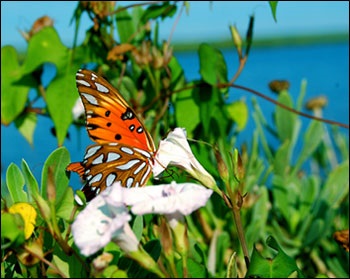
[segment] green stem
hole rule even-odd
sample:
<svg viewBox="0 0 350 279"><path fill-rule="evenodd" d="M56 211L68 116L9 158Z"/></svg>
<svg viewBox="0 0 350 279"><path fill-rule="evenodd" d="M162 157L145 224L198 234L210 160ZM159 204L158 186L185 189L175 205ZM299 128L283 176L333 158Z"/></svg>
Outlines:
<svg viewBox="0 0 350 279"><path fill-rule="evenodd" d="M128 253L128 257L132 258L134 260L140 264L143 268L153 273L159 277L160 278L166 278L165 274L161 271L157 264L149 254L141 247L139 247L139 249L135 251Z"/></svg>
<svg viewBox="0 0 350 279"><path fill-rule="evenodd" d="M236 227L238 235L242 248L247 268L248 270L250 262L249 255L248 251L247 246L244 235L243 226L241 220L240 212L238 206L234 205L232 208L233 215L235 220Z"/></svg>

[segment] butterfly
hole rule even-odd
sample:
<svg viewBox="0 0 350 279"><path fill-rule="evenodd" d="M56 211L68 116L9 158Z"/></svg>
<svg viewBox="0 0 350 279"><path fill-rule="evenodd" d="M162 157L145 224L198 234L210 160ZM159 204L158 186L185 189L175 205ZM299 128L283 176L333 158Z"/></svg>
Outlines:
<svg viewBox="0 0 350 279"><path fill-rule="evenodd" d="M153 139L134 111L128 104L117 89L112 86L109 82L94 72L86 69L80 69L76 74L76 85L84 106L86 121L86 128L90 139L97 143L87 147L83 161L71 163L66 167L66 171L72 171L77 173L87 182L82 188L88 202L102 191L111 186L115 182L119 181L123 187L143 187L150 177L156 151Z"/></svg>

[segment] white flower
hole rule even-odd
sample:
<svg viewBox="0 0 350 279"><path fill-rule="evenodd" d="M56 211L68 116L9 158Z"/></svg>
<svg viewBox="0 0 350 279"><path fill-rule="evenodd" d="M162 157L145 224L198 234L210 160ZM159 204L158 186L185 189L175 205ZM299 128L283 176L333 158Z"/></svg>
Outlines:
<svg viewBox="0 0 350 279"><path fill-rule="evenodd" d="M110 196L118 197L119 187L111 187L102 192L102 193L91 201L78 215L72 225L72 230L74 241L77 246L83 255L88 256L93 254L108 244L112 240L116 241L125 252L133 251L138 249L138 241L129 226L128 222L131 218L131 217L125 205L118 200L115 199L111 202Z"/></svg>
<svg viewBox="0 0 350 279"><path fill-rule="evenodd" d="M153 186L149 186L141 188L122 188L122 201L131 206L131 210L134 214L141 215L150 213L163 214L169 215L174 214L188 215L199 208L205 205L207 201L210 197L213 191L204 187L204 186L192 183L185 183L177 184L173 182L170 184L166 184Z"/></svg>
<svg viewBox="0 0 350 279"><path fill-rule="evenodd" d="M131 206L131 211L135 214L141 215L150 213L163 214L167 216L168 220L176 225L178 221L182 219L184 215L188 215L199 208L205 205L213 191L204 187L204 186L191 183L176 184L176 183L138 188L125 188L121 186L120 182L117 182L93 199L78 215L72 225L73 240L83 255L88 256L93 254L105 246L111 241L115 241L124 252L131 254L139 250L139 242L129 225L131 217L126 206Z"/></svg>
<svg viewBox="0 0 350 279"><path fill-rule="evenodd" d="M84 115L85 111L84 113L84 106L82 101L80 97L76 100L76 101L74 106L72 110L73 118L73 120L77 120L78 119L83 115Z"/></svg>
<svg viewBox="0 0 350 279"><path fill-rule="evenodd" d="M212 176L208 173L198 161L193 154L186 137L186 133L185 129L181 128L176 128L168 134L167 138L161 141L157 152L155 158L155 163L152 170L155 177L165 170L168 165L173 165L182 168L195 178L207 187L211 188L217 191L217 187L215 181Z"/></svg>

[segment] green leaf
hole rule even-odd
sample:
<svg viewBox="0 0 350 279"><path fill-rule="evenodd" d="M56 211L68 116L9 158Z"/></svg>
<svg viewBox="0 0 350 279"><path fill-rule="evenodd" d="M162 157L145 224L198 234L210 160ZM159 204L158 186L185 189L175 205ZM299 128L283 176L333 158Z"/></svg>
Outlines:
<svg viewBox="0 0 350 279"><path fill-rule="evenodd" d="M16 50L11 46L6 46L1 49L1 94L1 121L3 125L8 125L14 120L18 117L25 107L29 92L30 89L34 84L33 80L29 77L22 77L20 71L20 67L18 62L18 58Z"/></svg>
<svg viewBox="0 0 350 279"><path fill-rule="evenodd" d="M172 91L174 91L183 88L185 84L185 80L184 71L181 65L177 59L173 56L170 61L168 65L169 68L171 73L170 87Z"/></svg>
<svg viewBox="0 0 350 279"><path fill-rule="evenodd" d="M52 263L55 266L59 267L59 269L62 275L60 276L61 278L64 274L66 278L67 278L71 277L67 275L69 275L69 266L68 262L65 261L59 257L55 254L53 254ZM47 274L49 278L55 278L57 275L57 273L50 265L47 270ZM72 258L74 258L73 256Z"/></svg>
<svg viewBox="0 0 350 279"><path fill-rule="evenodd" d="M214 274L219 270L223 270L224 266L224 258L225 250L226 252L229 247L230 243L230 239L228 232L219 230L221 229L216 229L213 234L213 236L211 240L208 252L208 262L207 266L208 270L209 273Z"/></svg>
<svg viewBox="0 0 350 279"><path fill-rule="evenodd" d="M219 83L227 83L227 68L225 60L220 50L214 48L208 44L204 43L199 46L198 54L199 52L200 68L200 73L204 81L211 85L215 86Z"/></svg>
<svg viewBox="0 0 350 279"><path fill-rule="evenodd" d="M237 262L237 253L235 250L231 255L228 262L227 267L226 274L225 278L239 278Z"/></svg>
<svg viewBox="0 0 350 279"><path fill-rule="evenodd" d="M252 99L254 110L252 114L256 127L257 136L259 136L260 140L260 145L261 145L266 157L269 162L272 162L273 158L272 152L271 151L266 137L263 128L267 126L267 122L264 116L258 103L255 98Z"/></svg>
<svg viewBox="0 0 350 279"><path fill-rule="evenodd" d="M128 270L128 274L129 278L152 278L150 272L142 267L134 261L130 262L129 259L123 258L122 259L122 263L119 262L118 266L123 269L128 265L129 265ZM159 258L161 251L161 247L160 242L157 238L146 243L143 248L144 248L147 253L153 258L153 260L157 262Z"/></svg>
<svg viewBox="0 0 350 279"><path fill-rule="evenodd" d="M32 72L40 66L45 63L53 63L56 67L58 73L65 72L69 61L69 55L68 48L63 45L55 29L51 27L46 27L39 32L34 35L29 42L28 46L27 55L22 66L22 75L27 74Z"/></svg>
<svg viewBox="0 0 350 279"><path fill-rule="evenodd" d="M204 265L197 262L191 258L188 258L187 261L187 267L188 277L186 278L209 278L208 275L208 273ZM176 263L176 267L179 277L177 278L184 278L183 271L182 261L180 260L179 259Z"/></svg>
<svg viewBox="0 0 350 279"><path fill-rule="evenodd" d="M132 97L136 99L137 97L137 88L133 80L128 76L123 76L121 84L119 89L121 93L126 100L130 100Z"/></svg>
<svg viewBox="0 0 350 279"><path fill-rule="evenodd" d="M200 114L201 126L203 127L205 138L209 137L209 133L214 131L213 130L214 128L215 132L213 133L219 134L218 131L219 127L218 127L217 123L212 123L211 118L216 115L215 114L214 112L217 99L217 95L220 94L218 90L217 89L206 85L195 91L194 99L196 100L199 106L200 110ZM214 124L215 126L212 125Z"/></svg>
<svg viewBox="0 0 350 279"><path fill-rule="evenodd" d="M64 141L68 131L68 129L73 119L72 110L76 101L78 97L75 81L75 72L69 72L63 75L58 75L49 85L46 92L46 98L48 109L53 121L55 126L58 144L60 147Z"/></svg>
<svg viewBox="0 0 350 279"><path fill-rule="evenodd" d="M75 30L74 35L73 48L75 48L77 43L78 33L81 20L81 18L83 11L83 4L80 2L78 2L77 6L73 13L73 15L70 22L71 25L74 20L75 22Z"/></svg>
<svg viewBox="0 0 350 279"><path fill-rule="evenodd" d="M275 174L283 177L288 174L290 166L290 159L291 155L290 142L289 140L286 140L278 149L275 155L274 163L273 163Z"/></svg>
<svg viewBox="0 0 350 279"><path fill-rule="evenodd" d="M193 132L194 130L200 122L199 112L199 108L197 104L194 99L193 95L197 93L199 89L193 88L194 89L187 89L177 94L175 106L175 115L177 127L182 127L186 128L187 134L189 138L193 137ZM195 85L192 83L187 85L189 88ZM190 117L186 112L190 112Z"/></svg>
<svg viewBox="0 0 350 279"><path fill-rule="evenodd" d="M231 128L232 124L229 120L227 110L222 98L222 95L217 87L207 85L205 86L201 86L196 92L197 94L193 96L198 103L200 108L200 115L201 125L203 128L203 137L208 138L208 140L212 142L216 141L220 138L226 138L230 128Z"/></svg>
<svg viewBox="0 0 350 279"><path fill-rule="evenodd" d="M35 197L34 198L39 194L39 186L37 181L31 171L27 163L24 159L22 159L21 166L25 180L27 186L29 197L29 201L34 200L31 198Z"/></svg>
<svg viewBox="0 0 350 279"><path fill-rule="evenodd" d="M159 5L157 4L153 5L149 5L147 9L145 11L141 19L141 22L145 23L150 20L156 19L160 16L162 20L163 19L167 17L171 17L176 13L177 7L176 5L172 5L168 2L164 2L164 3Z"/></svg>
<svg viewBox="0 0 350 279"><path fill-rule="evenodd" d="M249 18L249 22L248 29L246 35L246 43L245 56L248 57L253 41L253 32L255 19L254 15L251 15Z"/></svg>
<svg viewBox="0 0 350 279"><path fill-rule="evenodd" d="M8 204L12 203L23 202L27 202L28 198L26 193L23 189L23 188L25 184L25 180L21 171L18 166L13 163L11 163L8 168L6 174L6 183L10 194L11 200L12 201L8 201Z"/></svg>
<svg viewBox="0 0 350 279"><path fill-rule="evenodd" d="M272 180L273 187L272 191L274 199L274 207L280 210L283 216L288 223L288 225L292 226L292 220L291 216L296 209L295 206L299 198L299 190L301 186L301 181L296 177L275 175Z"/></svg>
<svg viewBox="0 0 350 279"><path fill-rule="evenodd" d="M201 246L197 241L195 238L189 238L189 245L190 249L189 250L189 254L190 254L192 259L198 263L206 264L205 263L207 259L206 258L207 254L206 253ZM194 231L192 230L191 230L192 232Z"/></svg>
<svg viewBox="0 0 350 279"><path fill-rule="evenodd" d="M30 113L23 114L18 117L15 121L15 124L20 133L21 133L30 145L33 146L33 137L37 122L37 116L35 113L29 112Z"/></svg>
<svg viewBox="0 0 350 279"><path fill-rule="evenodd" d="M247 278L255 277L256 278L288 278L292 274L296 272L299 278L304 278L302 273L296 264L294 259L288 256L280 247L274 238L271 235L266 241L267 245L277 251L277 255L272 259L264 258L261 256L256 248L254 248L252 256L250 265L246 275Z"/></svg>
<svg viewBox="0 0 350 279"><path fill-rule="evenodd" d="M349 161L347 160L341 164L334 169L327 177L325 184L322 189L321 193L320 198L332 208L338 208L343 199L348 195L349 191Z"/></svg>
<svg viewBox="0 0 350 279"><path fill-rule="evenodd" d="M267 187L261 186L258 190L254 195L259 197L255 203L252 209L251 218L249 221L249 225L246 230L245 236L247 243L251 245L255 242L260 240L261 238L265 239L266 236L264 235L268 218L269 208L268 210L269 205L269 201Z"/></svg>
<svg viewBox="0 0 350 279"><path fill-rule="evenodd" d="M296 128L297 116L293 113L279 106L276 107L275 120L278 137L282 143L286 140L288 139L292 142L291 143L293 147L294 140L293 138L294 132ZM293 107L293 103L291 98L287 91L282 91L279 96L278 99L279 103L283 104L288 107L292 108Z"/></svg>
<svg viewBox="0 0 350 279"><path fill-rule="evenodd" d="M301 167L305 160L307 160L316 149L322 141L324 131L323 130L323 126L321 122L317 121L312 121L309 126L304 135L303 139L303 146L299 156L298 155L297 161L293 169L293 174L297 173Z"/></svg>
<svg viewBox="0 0 350 279"><path fill-rule="evenodd" d="M143 216L141 215L137 215L134 220L132 227L132 229L136 236L138 240L141 240L142 236L143 228Z"/></svg>
<svg viewBox="0 0 350 279"><path fill-rule="evenodd" d="M12 214L5 212L1 214L1 248L2 250L10 247L17 247L23 244L25 240L24 226L24 222L23 219L20 214Z"/></svg>
<svg viewBox="0 0 350 279"><path fill-rule="evenodd" d="M157 262L160 256L161 250L161 245L159 239L155 239L146 243L144 246L145 251L153 258L153 260Z"/></svg>
<svg viewBox="0 0 350 279"><path fill-rule="evenodd" d="M72 188L70 187L68 187L63 195L61 202L60 202L56 212L57 217L59 217L63 219L68 221L71 219L71 215L74 209L74 193Z"/></svg>
<svg viewBox="0 0 350 279"><path fill-rule="evenodd" d="M236 101L227 105L227 109L229 117L237 124L238 131L242 131L245 127L248 121L248 109L246 103L243 101Z"/></svg>
<svg viewBox="0 0 350 279"><path fill-rule="evenodd" d="M307 231L305 235L304 237L303 235L303 245L305 245L305 247L311 246L313 242L314 242L322 238L322 236L324 233L325 229L327 229L326 226L325 221L320 218L319 218L315 220L314 219Z"/></svg>
<svg viewBox="0 0 350 279"><path fill-rule="evenodd" d="M104 276L101 278L128 278L126 271L119 269L118 266L114 265L110 265L104 269L102 275Z"/></svg>
<svg viewBox="0 0 350 279"><path fill-rule="evenodd" d="M302 185L300 189L301 190L300 195L300 205L299 210L300 218L303 219L307 218L307 216L310 216L310 212L312 212L316 198L319 194L320 190L320 185L318 180L313 176L310 177L310 178L302 182Z"/></svg>
<svg viewBox="0 0 350 279"><path fill-rule="evenodd" d="M129 13L127 9L123 10L119 11L121 12L116 13L116 20L118 33L120 41L120 43L130 43L129 40L134 33L135 35L136 30L136 26L131 15Z"/></svg>
<svg viewBox="0 0 350 279"><path fill-rule="evenodd" d="M56 191L56 205L60 202L65 194L68 186L69 180L66 174L65 170L67 166L70 162L70 158L68 150L64 147L61 147L52 152L47 159L45 163L42 171L41 190L41 195L47 200L48 178L48 169L51 168L53 176L53 181Z"/></svg>
<svg viewBox="0 0 350 279"><path fill-rule="evenodd" d="M276 23L277 21L276 14L278 1L269 1L269 3L273 17L275 21Z"/></svg>

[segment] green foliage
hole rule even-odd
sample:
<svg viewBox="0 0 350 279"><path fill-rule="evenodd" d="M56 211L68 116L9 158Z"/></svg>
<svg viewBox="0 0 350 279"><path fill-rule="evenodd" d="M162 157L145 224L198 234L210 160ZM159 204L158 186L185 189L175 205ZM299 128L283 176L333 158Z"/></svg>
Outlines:
<svg viewBox="0 0 350 279"><path fill-rule="evenodd" d="M250 277L265 278L289 278L292 274L292 273L296 272L297 278L304 278L301 272L295 263L295 261L284 252L273 237L269 237L266 242L267 242L268 246L272 248L277 251L277 255L272 259L266 259L260 255L255 247L252 256L252 263L250 266L246 276Z"/></svg>
<svg viewBox="0 0 350 279"><path fill-rule="evenodd" d="M273 17L276 22L277 22L277 18L276 14L278 1L269 1L269 3Z"/></svg>
<svg viewBox="0 0 350 279"><path fill-rule="evenodd" d="M29 77L21 75L21 68L19 64L16 50L11 46L4 46L1 51L1 55L3 58L1 62L1 66L3 74L3 78L1 84L1 120L3 124L7 125L16 119L23 110L25 106L29 92L30 88L35 85L35 82Z"/></svg>
<svg viewBox="0 0 350 279"><path fill-rule="evenodd" d="M24 59L20 61L16 50L11 46L2 47L1 121L4 126L13 123L31 145L38 117L50 117L55 128L58 148L49 155L42 169L41 183L37 181L25 160L18 166L12 163L7 169L6 180L1 186L2 205L1 228L2 254L2 277L47 277L90 278L155 277L154 270L133 259L113 241L91 257L84 257L74 243L70 226L82 208L75 203L73 190L65 170L70 161L70 155L64 144L68 129L71 125L82 126L82 119L73 119L72 109L78 97L75 82L75 73L79 68L88 66L107 78L143 118L156 143L175 127L185 127L194 155L215 179L227 200L214 193L205 207L186 217L185 252L179 247L157 215L133 216L132 229L143 251L161 266L164 277L220 278L225 277L248 277L255 276L267 278L298 277L348 277L349 254L342 249L333 238L334 232L348 228L349 216L349 176L348 137L333 127L330 133L326 124L313 120L303 133L300 116L277 105L270 123L256 100L252 98L253 110L249 111L246 103L240 99L230 103L226 100L229 93L228 65L221 51L208 43L201 43L198 48L200 80L186 80L182 66L173 54L171 45L166 42L159 42L157 31L163 20L175 16L182 4L167 2L115 8L113 2L79 2L72 18L78 31L82 14L87 13L92 20L82 44L69 48L64 45L54 27L44 27L30 37ZM21 202L33 206L37 215L30 238L25 238L25 215L10 212L10 207ZM283 106L297 110L301 108L306 86L303 82L297 102L287 90L281 91L277 100ZM246 127L250 114L257 125L247 146L236 147L236 138ZM162 184L175 179L179 182L194 181L179 169L170 168L171 177L164 177ZM54 66L55 75L48 85L43 85L41 77L46 65ZM250 48L254 22L253 17L250 22L247 42ZM276 21L277 1L270 1L272 14ZM301 153L295 154L296 145L301 145ZM29 90L35 91L35 97L29 97ZM273 137L275 145L269 143L268 136ZM151 19L156 24L152 30L150 23ZM117 39L111 30L117 30ZM37 106L39 99L45 105Z"/></svg>

